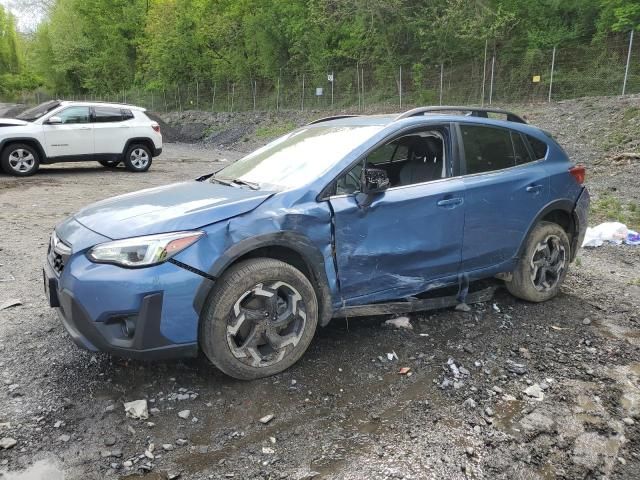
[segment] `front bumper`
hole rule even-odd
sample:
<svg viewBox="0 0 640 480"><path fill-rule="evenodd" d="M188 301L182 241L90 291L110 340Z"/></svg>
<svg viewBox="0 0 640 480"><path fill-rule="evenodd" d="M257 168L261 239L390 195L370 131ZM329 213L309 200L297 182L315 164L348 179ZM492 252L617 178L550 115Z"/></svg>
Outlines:
<svg viewBox="0 0 640 480"><path fill-rule="evenodd" d="M114 272L97 265L87 265L88 260L81 254L75 267L72 262L64 267L62 274L58 275L48 260L45 264L43 274L45 291L50 305L56 309L68 333L77 345L88 350L106 352L122 357L149 360L198 356L197 333L197 316L185 301L185 295L177 297L162 290L151 291L145 284L134 280L142 272L119 269L121 274L131 273L131 283L122 286L122 280L110 278ZM194 274L184 271L170 271L180 267L166 266L165 272L173 274L174 280L184 280ZM191 342L177 341L171 338L182 325L183 330L177 335L179 340L191 338ZM182 319L176 314L180 310L187 313ZM97 281L101 269L103 274L103 282ZM174 314L168 319L167 311ZM199 279L192 279L195 286Z"/></svg>

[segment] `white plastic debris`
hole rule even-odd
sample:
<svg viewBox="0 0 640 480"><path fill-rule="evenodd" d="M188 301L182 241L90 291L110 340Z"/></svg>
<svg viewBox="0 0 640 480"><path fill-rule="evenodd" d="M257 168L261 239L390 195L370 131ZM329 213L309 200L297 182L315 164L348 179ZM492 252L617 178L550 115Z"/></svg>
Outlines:
<svg viewBox="0 0 640 480"><path fill-rule="evenodd" d="M409 318L405 316L394 318L385 321L385 325L392 326L397 329L413 329L412 325Z"/></svg>
<svg viewBox="0 0 640 480"><path fill-rule="evenodd" d="M259 419L259 420L262 424L266 424L273 420L275 416L272 414L268 414Z"/></svg>
<svg viewBox="0 0 640 480"><path fill-rule="evenodd" d="M386 354L387 358L389 361L398 360L398 357L395 351Z"/></svg>
<svg viewBox="0 0 640 480"><path fill-rule="evenodd" d="M137 400L130 402L124 403L124 407L126 415L131 418L145 420L149 417L147 404L147 400Z"/></svg>
<svg viewBox="0 0 640 480"><path fill-rule="evenodd" d="M594 227L587 228L582 247L599 247L605 242L611 242L618 245L625 243L632 245L640 245L640 233L627 229L627 226L619 222L606 222Z"/></svg>

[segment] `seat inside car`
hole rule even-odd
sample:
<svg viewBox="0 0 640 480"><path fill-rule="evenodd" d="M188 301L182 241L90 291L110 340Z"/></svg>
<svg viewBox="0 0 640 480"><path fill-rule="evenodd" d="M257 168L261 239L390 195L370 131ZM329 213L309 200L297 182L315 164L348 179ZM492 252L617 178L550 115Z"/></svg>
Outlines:
<svg viewBox="0 0 640 480"><path fill-rule="evenodd" d="M432 136L423 137L421 136L411 136L412 142L410 147L409 160L400 170L399 181L399 185L408 185L425 182L442 178L446 176L444 165L442 142L439 138Z"/></svg>

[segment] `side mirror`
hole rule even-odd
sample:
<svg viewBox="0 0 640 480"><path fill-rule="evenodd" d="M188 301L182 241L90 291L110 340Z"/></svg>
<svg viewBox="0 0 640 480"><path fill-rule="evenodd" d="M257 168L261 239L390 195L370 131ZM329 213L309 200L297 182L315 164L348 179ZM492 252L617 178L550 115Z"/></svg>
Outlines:
<svg viewBox="0 0 640 480"><path fill-rule="evenodd" d="M364 168L362 174L362 181L361 181L363 192L368 195L383 192L391 185L386 171L382 169L372 168Z"/></svg>
<svg viewBox="0 0 640 480"><path fill-rule="evenodd" d="M61 118L57 116L52 116L45 122L48 124L54 125L63 123Z"/></svg>

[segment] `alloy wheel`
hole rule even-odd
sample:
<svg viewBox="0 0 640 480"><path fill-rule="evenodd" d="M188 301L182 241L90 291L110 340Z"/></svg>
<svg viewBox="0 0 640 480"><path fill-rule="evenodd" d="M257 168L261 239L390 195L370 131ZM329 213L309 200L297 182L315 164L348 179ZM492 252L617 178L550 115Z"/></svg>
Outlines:
<svg viewBox="0 0 640 480"><path fill-rule="evenodd" d="M16 172L20 173L24 173L28 172L34 168L35 162L35 158L33 154L25 149L19 148L12 151L9 155L9 166Z"/></svg>
<svg viewBox="0 0 640 480"><path fill-rule="evenodd" d="M553 235L549 235L536 246L531 261L531 279L535 288L540 291L547 291L553 289L559 282L566 267L566 251L559 237Z"/></svg>
<svg viewBox="0 0 640 480"><path fill-rule="evenodd" d="M137 169L142 169L146 167L149 162L149 155L144 149L140 148L135 148L130 155L131 164Z"/></svg>
<svg viewBox="0 0 640 480"><path fill-rule="evenodd" d="M235 304L227 324L227 342L232 353L241 362L254 367L266 367L280 362L299 342L305 329L306 319L306 307L301 295L295 288L284 282L278 281L267 285L260 283L242 294Z"/></svg>

